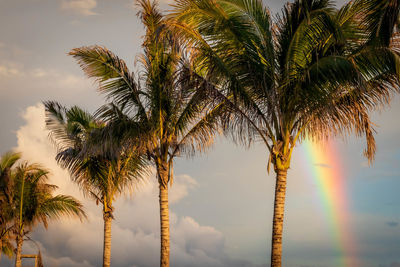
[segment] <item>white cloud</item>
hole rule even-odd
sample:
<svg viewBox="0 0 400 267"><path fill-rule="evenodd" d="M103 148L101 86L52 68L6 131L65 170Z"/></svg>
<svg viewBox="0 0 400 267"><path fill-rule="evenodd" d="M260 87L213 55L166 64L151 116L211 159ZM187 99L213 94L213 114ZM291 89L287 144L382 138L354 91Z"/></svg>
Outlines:
<svg viewBox="0 0 400 267"><path fill-rule="evenodd" d="M15 82L18 78L24 81L28 80L32 83L39 85L43 85L43 88L48 88L49 81L51 83L51 87L54 88L72 89L73 90L86 88L90 86L90 81L82 76L78 76L70 73L62 72L55 70L40 68L27 69L23 65L15 63L9 62L5 62L0 64L0 80L2 77L6 80L11 80L12 77Z"/></svg>
<svg viewBox="0 0 400 267"><path fill-rule="evenodd" d="M112 231L112 266L157 266L159 259L159 232L158 187L154 174L131 198L123 197L116 201L116 208ZM91 201L83 200L89 220L83 223L78 220L64 219L56 223L50 223L48 231L39 226L32 236L40 244L46 265L57 266L80 266L84 267L99 266L101 262L103 229L101 209ZM201 225L190 217L178 215L172 209L170 213L171 235L171 261L174 266L242 266L254 266L247 262L232 260L225 254L225 239L222 233L212 227ZM70 180L66 171L61 169L54 160L55 153L51 143L48 139L44 121L44 108L41 103L27 108L23 115L25 123L17 132L18 143L16 150L23 152L24 159L42 164L51 170L52 174L51 182L59 186L58 193L69 194L82 199L82 195L78 188ZM171 204L180 202L197 184L193 178L187 175L177 175L170 191ZM24 248L29 250L29 244Z"/></svg>
<svg viewBox="0 0 400 267"><path fill-rule="evenodd" d="M191 177L188 175L181 175L174 177L174 182L170 190L170 197L169 199L171 204L178 202L183 198L187 196L189 192L188 193L189 189L193 189L194 188L198 185L196 181Z"/></svg>
<svg viewBox="0 0 400 267"><path fill-rule="evenodd" d="M77 14L88 16L92 15L96 15L96 14L93 10L97 5L97 4L96 0L71 0L67 1L63 1L61 5L61 9L71 11Z"/></svg>
<svg viewBox="0 0 400 267"><path fill-rule="evenodd" d="M3 76L7 77L21 75L21 71L16 66L12 66L8 64L4 64L0 65L0 77Z"/></svg>

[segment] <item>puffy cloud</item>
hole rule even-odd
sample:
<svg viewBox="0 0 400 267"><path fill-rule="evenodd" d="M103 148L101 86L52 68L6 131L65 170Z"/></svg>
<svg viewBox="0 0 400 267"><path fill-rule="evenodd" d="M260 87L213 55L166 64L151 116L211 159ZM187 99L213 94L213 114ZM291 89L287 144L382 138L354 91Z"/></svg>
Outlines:
<svg viewBox="0 0 400 267"><path fill-rule="evenodd" d="M74 197L81 197L79 190L76 186L69 181L67 171L60 168L54 159L55 157L55 151L48 137L48 133L45 128L45 119L44 108L42 104L38 104L35 106L29 106L22 115L23 118L28 124L21 126L17 133L17 145L16 150L23 152L23 158L31 162L36 162L51 170L53 183L59 185L59 193L74 195Z"/></svg>
<svg viewBox="0 0 400 267"><path fill-rule="evenodd" d="M103 226L101 209L91 201L82 198L82 194L75 184L71 183L67 172L59 167L54 159L55 153L45 128L44 117L44 109L41 103L27 108L23 115L25 123L17 132L18 143L16 150L23 152L24 159L42 164L51 170L52 174L51 182L59 186L59 193L72 195L83 200L88 213L88 221L82 223L78 220L66 219L51 223L47 231L42 227L38 227L31 236L39 243L46 265L57 266L80 266L85 267L101 265ZM146 182L140 185L138 190L130 197L121 197L115 204L116 208L112 231L112 266L157 266L159 259L159 224L158 201L158 187L154 174ZM224 235L214 227L201 225L191 217L179 215L172 210L170 214L171 232L171 261L174 266L255 266L248 262L230 259L225 252L226 245ZM193 178L187 175L177 175L170 191L171 206L184 198L197 184ZM33 252L35 248L27 243L23 250Z"/></svg>
<svg viewBox="0 0 400 267"><path fill-rule="evenodd" d="M93 10L97 5L97 4L96 0L71 0L67 1L63 1L61 5L61 9L71 11L77 14L88 16L92 15L96 15L96 14Z"/></svg>

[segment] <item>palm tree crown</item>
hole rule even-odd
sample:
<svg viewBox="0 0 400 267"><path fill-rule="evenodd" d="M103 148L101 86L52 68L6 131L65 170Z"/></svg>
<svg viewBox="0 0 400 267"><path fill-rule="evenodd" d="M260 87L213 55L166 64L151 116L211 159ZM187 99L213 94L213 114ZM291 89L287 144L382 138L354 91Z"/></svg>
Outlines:
<svg viewBox="0 0 400 267"><path fill-rule="evenodd" d="M331 1L323 0L296 1L285 6L282 13L276 21L272 21L269 10L258 0L232 0L222 1L200 0L183 0L178 2L173 16L176 29L186 38L188 43L196 46L199 55L196 66L208 69L208 74L219 78L218 83L210 84L209 88L228 104L234 104L239 115L229 126L249 129L245 134L237 130L232 132L246 139L256 136L262 139L271 152L272 160L283 168L288 166L291 159L279 154L284 150L289 153L300 137L314 137L319 139L331 134L337 134L355 131L359 134L366 133L368 144L366 154L371 160L375 150L372 125L368 116L368 111L389 100L392 92L398 91L397 84L398 80L395 67L398 59L393 49L382 45L369 45L370 39L366 33L368 26L361 23L362 17L360 2L350 3L339 10L335 10Z"/></svg>
<svg viewBox="0 0 400 267"><path fill-rule="evenodd" d="M109 151L100 151L99 146L95 141L95 137L106 125L89 113L76 106L68 109L55 102L45 102L47 120L46 121L47 126L50 131L50 136L57 145L58 151L56 159L61 166L68 169L71 175L72 180L77 183L85 195L95 200L97 204L101 203L103 208L104 230L104 237L103 266L110 266L111 250L111 224L114 208L113 203L116 197L124 193L128 190L131 191L146 171L146 165L142 155L130 147L123 145L116 147L108 147Z"/></svg>
<svg viewBox="0 0 400 267"><path fill-rule="evenodd" d="M96 118L91 114L76 106L67 109L58 103L49 101L45 103L46 113L46 122L47 126L50 131L50 136L57 146L58 150L56 159L61 166L68 169L74 182L78 184L85 195L93 198L104 205L104 211L112 213L112 203L115 198L127 190L131 191L135 185L135 181L140 180L142 176L146 171L146 166L142 157L136 152L125 146L110 149L106 152L102 153L97 148L93 137L107 125Z"/></svg>

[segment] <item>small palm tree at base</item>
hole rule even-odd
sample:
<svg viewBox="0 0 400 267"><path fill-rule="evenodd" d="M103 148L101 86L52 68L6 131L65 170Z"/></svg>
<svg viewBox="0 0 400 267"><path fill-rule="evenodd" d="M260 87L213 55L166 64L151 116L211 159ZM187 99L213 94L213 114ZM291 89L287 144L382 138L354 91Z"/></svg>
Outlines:
<svg viewBox="0 0 400 267"><path fill-rule="evenodd" d="M4 188L13 193L7 195L11 197L9 200L10 205L7 214L3 213L0 216L7 216L11 223L10 230L15 238L16 242L15 263L15 267L21 267L21 255L24 238L27 236L34 226L40 223L47 229L49 220L58 219L62 216L76 217L82 219L86 216L83 210L81 203L73 197L65 195L52 195L57 186L47 183L49 176L49 171L38 164L30 164L27 162L23 162L11 169L9 166L8 175L2 175L0 183ZM5 162L11 157L8 153L1 158L0 162ZM13 160L19 158L18 154L14 154Z"/></svg>

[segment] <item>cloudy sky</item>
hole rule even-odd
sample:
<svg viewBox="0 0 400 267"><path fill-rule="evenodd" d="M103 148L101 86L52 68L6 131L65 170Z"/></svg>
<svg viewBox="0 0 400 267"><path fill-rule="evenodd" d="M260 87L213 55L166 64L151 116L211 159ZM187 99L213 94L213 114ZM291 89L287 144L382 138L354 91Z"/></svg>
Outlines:
<svg viewBox="0 0 400 267"><path fill-rule="evenodd" d="M66 105L78 104L92 112L104 102L96 92L94 84L86 79L77 65L66 53L74 47L97 44L106 46L126 61L135 70L135 57L139 53L143 29L136 16L137 11L131 0L0 0L0 153L13 149L24 152L24 159L42 163L53 171L52 182L60 187L59 192L73 195L84 201L89 217L88 221L65 220L51 224L48 230L38 227L31 235L41 248L46 266L100 266L102 251L102 220L101 209L90 201L84 200L75 185L70 183L67 173L54 162L54 152L44 129L44 111L40 101L57 100ZM364 140L352 137L342 140L332 140L331 144L340 157L334 162L308 158L304 146L300 145L294 153L292 167L289 171L284 240L284 266L339 266L343 262L357 262L359 266L400 267L400 146L398 117L400 113L400 98L395 96L390 107L372 114L378 129L377 140L378 149L375 163L370 167L362 155ZM266 174L267 151L259 143L248 149L238 147L220 137L210 152L190 159L178 159L175 165L177 178L171 190L171 266L267 266L269 258L273 197L274 177ZM132 196L120 198L116 205L116 217L113 225L112 266L157 266L159 258L159 229L157 191L154 176ZM345 194L333 197L346 199L346 205L332 214L319 186L321 177L314 177L313 173L320 168L331 169L341 167L341 175L334 178L341 180ZM266 2L274 13L279 11L284 1L272 0ZM26 242L24 252L34 252L37 248ZM2 258L0 266L11 266L9 260ZM347 214L338 221L337 214ZM163 0L162 6L166 6L168 0Z"/></svg>

